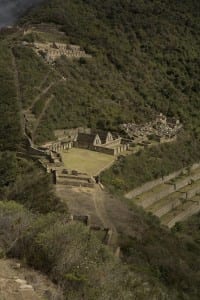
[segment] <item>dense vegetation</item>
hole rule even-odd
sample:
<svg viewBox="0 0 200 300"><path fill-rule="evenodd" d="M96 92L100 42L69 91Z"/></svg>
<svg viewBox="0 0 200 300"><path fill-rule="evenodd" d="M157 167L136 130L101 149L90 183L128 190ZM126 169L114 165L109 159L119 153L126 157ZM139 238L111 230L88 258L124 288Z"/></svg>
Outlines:
<svg viewBox="0 0 200 300"><path fill-rule="evenodd" d="M110 0L103 4L101 0L85 1L81 0L75 1L52 0L46 2L43 6L33 11L23 19L22 23L29 23L51 22L61 26L70 42L79 44L87 51L93 55L93 59L84 61L72 62L63 59L56 67L66 76L67 80L63 85L61 94L60 87L55 88L56 98L50 107L45 119L48 123L49 135L53 128L76 126L80 124L99 127L114 128L121 122L130 120L143 121L153 117L155 111L179 117L186 126L198 129L199 124L198 111L200 110L199 91L200 84L199 79L199 47L200 43L199 36L199 2L194 0L180 2L176 1L130 1ZM41 134L45 129L45 123L40 126L40 140L42 140ZM62 108L62 117L59 113ZM45 138L48 136L46 131Z"/></svg>
<svg viewBox="0 0 200 300"><path fill-rule="evenodd" d="M137 230L134 238L123 234L121 237L121 245L124 256L124 259L131 269L138 270L150 275L153 278L157 278L158 281L163 283L170 289L171 293L170 299L189 299L198 299L200 293L199 286L199 271L200 259L199 252L200 248L199 243L200 234L199 225L199 220L200 214L192 217L186 222L177 224L174 228L172 233L162 229L156 221L152 222L148 222L148 226L140 226Z"/></svg>
<svg viewBox="0 0 200 300"><path fill-rule="evenodd" d="M0 40L0 97L1 101L0 110L0 151L6 150L11 150L16 149L19 142L21 138L21 134L19 113L19 106L17 101L16 90L14 79L14 74L13 70L12 57L11 49L8 49L8 42Z"/></svg>
<svg viewBox="0 0 200 300"><path fill-rule="evenodd" d="M149 299L149 289L154 297L160 300L168 299L165 289L156 284L152 287L134 272L129 270L128 266L123 265L112 253L108 248L103 245L87 227L81 224L72 223L68 223L65 215L56 213L52 213L47 215L34 215L20 205L13 202L0 202L0 214L1 236L0 242L1 254L5 253L9 256L14 256L22 259L35 268L39 269L48 274L51 279L58 283L65 293L65 297L60 299L66 299L70 300L79 299L96 300L113 299L119 300L124 299L128 300L139 299Z"/></svg>
<svg viewBox="0 0 200 300"><path fill-rule="evenodd" d="M39 94L51 84L49 91L38 100L31 110L37 118L42 111L49 96L55 95L43 117L36 132L36 141L40 143L53 138L53 129L83 126L116 129L120 123L130 121L145 122L159 112L180 118L187 132L176 143L146 150L126 158L122 158L109 170L103 174L103 180L111 190L120 193L135 187L144 182L169 173L200 160L200 148L199 141L200 125L199 116L200 68L199 51L200 41L199 2L195 0L172 1L162 0L145 1L139 0L130 1L120 0L51 0L45 2L42 6L33 10L20 21L21 25L44 22L62 30L66 35L47 32L43 33L32 33L25 36L20 31L9 34L0 34L0 190L1 196L0 209L0 240L1 254L22 258L30 265L48 274L65 292L65 299L103 300L108 299L143 299L198 300L200 295L199 268L200 261L199 250L199 215L193 217L187 222L177 224L172 233L161 227L157 219L134 207L134 219L131 237L120 232L121 261L84 226L76 223L68 223L68 214L66 206L55 196L50 179L27 154L22 135L20 108L28 109ZM92 59L68 60L63 57L57 61L54 67L49 66L29 48L23 45L21 41L51 41L56 39L80 45L92 55ZM66 80L59 80L64 76Z"/></svg>
<svg viewBox="0 0 200 300"><path fill-rule="evenodd" d="M116 162L110 169L105 171L102 175L102 180L109 188L112 192L123 193L131 190L140 185L144 183L169 174L177 170L179 170L192 164L200 160L200 142L194 136L186 134L182 134L178 139L178 141L173 143L167 144L162 144L155 147L148 148L144 150L141 150L137 153L126 157L120 157Z"/></svg>

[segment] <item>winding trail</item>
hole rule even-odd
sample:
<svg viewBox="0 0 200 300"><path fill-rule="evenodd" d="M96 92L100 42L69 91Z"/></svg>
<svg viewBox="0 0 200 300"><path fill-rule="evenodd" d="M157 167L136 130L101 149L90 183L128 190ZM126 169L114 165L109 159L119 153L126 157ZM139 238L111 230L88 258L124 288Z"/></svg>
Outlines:
<svg viewBox="0 0 200 300"><path fill-rule="evenodd" d="M40 84L37 88L39 91L41 90L42 86L46 83L51 71L49 71L45 76L43 80L42 80Z"/></svg>
<svg viewBox="0 0 200 300"><path fill-rule="evenodd" d="M52 95L46 100L48 101L46 101L41 113L37 119L32 132L32 137L34 140L34 136L37 129L40 123L40 122L49 106L51 102L54 97L54 95Z"/></svg>
<svg viewBox="0 0 200 300"><path fill-rule="evenodd" d="M34 106L41 98L43 96L53 87L54 84L55 86L56 82L52 82L49 86L43 89L40 94L35 97L31 104L28 108L28 110L32 110Z"/></svg>

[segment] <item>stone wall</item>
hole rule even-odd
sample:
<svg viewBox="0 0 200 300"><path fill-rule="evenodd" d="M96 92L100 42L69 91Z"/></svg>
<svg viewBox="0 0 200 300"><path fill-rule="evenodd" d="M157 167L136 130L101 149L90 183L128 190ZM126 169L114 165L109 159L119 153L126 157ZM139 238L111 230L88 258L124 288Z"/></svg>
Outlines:
<svg viewBox="0 0 200 300"><path fill-rule="evenodd" d="M49 155L48 154L48 153L44 151L34 147L29 147L29 151L28 149L30 155L42 156L45 157L49 158L51 156Z"/></svg>
<svg viewBox="0 0 200 300"><path fill-rule="evenodd" d="M191 177L189 176L186 178L181 179L183 180L178 180L178 181L174 183L175 189L176 190L178 190L186 186L191 183Z"/></svg>
<svg viewBox="0 0 200 300"><path fill-rule="evenodd" d="M198 204L193 205L188 208L186 209L188 210L182 210L184 211L173 218L167 225L169 228L172 228L177 222L182 221L188 217L194 214L199 212L200 208L199 202Z"/></svg>
<svg viewBox="0 0 200 300"><path fill-rule="evenodd" d="M150 190L156 186L163 183L163 179L161 178L151 181L148 182L129 192L125 195L126 198L131 199L136 197L141 194Z"/></svg>
<svg viewBox="0 0 200 300"><path fill-rule="evenodd" d="M165 205L161 207L161 208L154 212L154 215L158 216L156 217L161 217L169 212L173 209L175 208L181 204L181 200L180 199L176 199L176 200L171 201Z"/></svg>
<svg viewBox="0 0 200 300"><path fill-rule="evenodd" d="M94 183L84 181L76 180L74 177L74 180L68 180L60 178L57 177L56 180L56 184L64 185L69 186L83 187L94 188Z"/></svg>
<svg viewBox="0 0 200 300"><path fill-rule="evenodd" d="M108 148L100 146L94 146L92 150L106 154L113 155L115 155L115 149L111 148Z"/></svg>
<svg viewBox="0 0 200 300"><path fill-rule="evenodd" d="M142 206L144 208L146 208L151 205L163 198L169 195L175 191L174 185L168 185L166 184L160 192L152 192L152 194L150 195L148 194L145 198L140 201L138 201L138 204Z"/></svg>
<svg viewBox="0 0 200 300"><path fill-rule="evenodd" d="M136 197L141 194L150 190L156 186L160 184L164 183L173 179L180 175L182 173L188 170L185 168L182 169L161 178L155 179L157 180L150 181L144 184L125 194L125 197L129 199L132 199ZM190 171L194 171L196 169L200 167L200 165L199 163L195 163L192 167L191 165ZM200 179L200 173L198 174L192 175L192 179L195 180Z"/></svg>
<svg viewBox="0 0 200 300"><path fill-rule="evenodd" d="M189 191L187 192L186 193L186 199L188 200L194 197L195 195L200 194L200 185L198 186L197 186Z"/></svg>

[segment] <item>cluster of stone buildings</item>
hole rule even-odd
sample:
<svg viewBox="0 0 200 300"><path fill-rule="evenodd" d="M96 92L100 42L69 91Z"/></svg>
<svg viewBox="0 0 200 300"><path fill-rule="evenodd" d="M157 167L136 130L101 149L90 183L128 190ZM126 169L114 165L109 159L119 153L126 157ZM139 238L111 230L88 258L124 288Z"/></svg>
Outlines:
<svg viewBox="0 0 200 300"><path fill-rule="evenodd" d="M175 139L177 135L182 128L182 125L179 120L178 120L174 118L168 118L164 115L162 113L158 115L154 121L140 125L134 123L122 124L120 127L128 136L131 139L136 142L140 142L153 139L160 142Z"/></svg>
<svg viewBox="0 0 200 300"><path fill-rule="evenodd" d="M49 142L41 147L45 150L50 150L56 152L60 152L63 150L71 149L73 147L86 149L103 153L111 155L118 155L123 152L129 150L129 143L122 138L117 134L112 133L108 131L104 131L98 130L94 131L88 128L77 128L75 129L63 130L59 130L55 131L55 133L57 140L53 142Z"/></svg>
<svg viewBox="0 0 200 300"><path fill-rule="evenodd" d="M54 42L50 43L43 43L35 42L31 45L36 53L44 58L48 63L52 63L57 59L62 56L64 56L68 58L79 58L83 57L87 58L91 57L83 50L81 50L80 46L76 45L67 44Z"/></svg>

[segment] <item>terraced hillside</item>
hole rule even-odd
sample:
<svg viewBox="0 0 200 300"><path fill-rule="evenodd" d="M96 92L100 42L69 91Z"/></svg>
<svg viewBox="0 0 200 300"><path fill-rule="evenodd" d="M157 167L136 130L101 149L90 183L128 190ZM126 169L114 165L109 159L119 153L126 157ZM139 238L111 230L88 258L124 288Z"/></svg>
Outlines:
<svg viewBox="0 0 200 300"><path fill-rule="evenodd" d="M176 222L179 222L196 213L200 210L200 168L198 164L190 168L180 171L145 185L137 189L132 191L125 196L130 199L136 204L143 207L146 211L150 212L160 218L162 224L166 225L170 228L174 226Z"/></svg>

